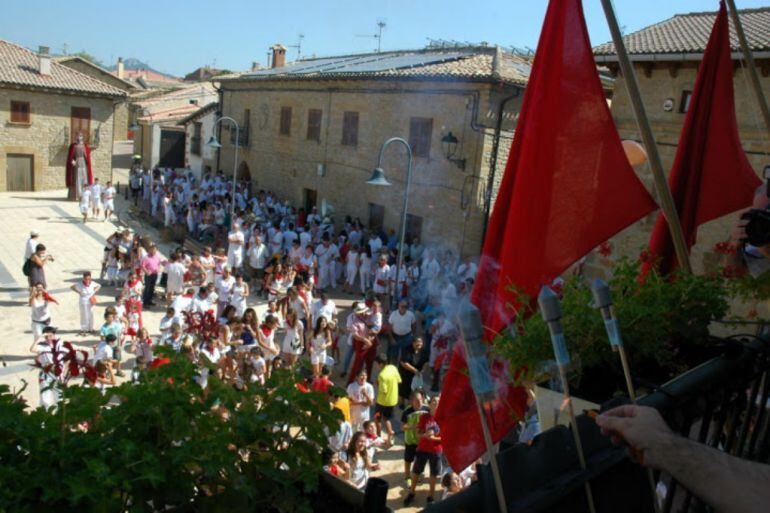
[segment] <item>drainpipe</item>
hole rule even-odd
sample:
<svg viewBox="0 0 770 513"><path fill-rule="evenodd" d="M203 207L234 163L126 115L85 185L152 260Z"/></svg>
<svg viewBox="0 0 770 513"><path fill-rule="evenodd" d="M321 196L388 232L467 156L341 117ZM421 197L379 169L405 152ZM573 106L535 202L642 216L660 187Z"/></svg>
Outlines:
<svg viewBox="0 0 770 513"><path fill-rule="evenodd" d="M213 81L212 84L219 94L219 107L218 112L215 112L215 116L217 119L224 115L224 91L222 87L218 87ZM213 172L214 176L216 176L221 166L221 148L218 148L217 151L216 168ZM217 130L217 140L221 142L222 123L218 123Z"/></svg>
<svg viewBox="0 0 770 513"><path fill-rule="evenodd" d="M521 96L521 89L517 87L512 95L505 98L500 102L498 110L493 143L490 161L490 168L486 192L484 200L484 215L482 237L482 249L487 231L491 208L492 193L496 176L497 160L505 106L510 101Z"/></svg>

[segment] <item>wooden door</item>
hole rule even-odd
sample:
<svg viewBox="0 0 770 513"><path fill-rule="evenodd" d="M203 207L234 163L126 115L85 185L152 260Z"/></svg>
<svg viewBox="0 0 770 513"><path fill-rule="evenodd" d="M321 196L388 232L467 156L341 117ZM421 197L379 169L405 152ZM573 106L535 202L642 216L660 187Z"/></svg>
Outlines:
<svg viewBox="0 0 770 513"><path fill-rule="evenodd" d="M383 228L384 223L385 211L384 206L372 203L369 203L369 229L375 232L379 233Z"/></svg>
<svg viewBox="0 0 770 513"><path fill-rule="evenodd" d="M304 189L304 205L305 211L309 214L312 210L312 208L317 206L317 191L309 189Z"/></svg>
<svg viewBox="0 0 770 513"><path fill-rule="evenodd" d="M34 191L33 172L33 155L11 154L7 154L6 185L6 191Z"/></svg>
<svg viewBox="0 0 770 513"><path fill-rule="evenodd" d="M167 167L175 169L184 167L184 161L185 139L186 133L183 131L161 130L159 165L162 167Z"/></svg>
<svg viewBox="0 0 770 513"><path fill-rule="evenodd" d="M91 109L87 107L71 107L71 130L70 141L75 143L78 133L82 134L86 144L91 145L90 136Z"/></svg>

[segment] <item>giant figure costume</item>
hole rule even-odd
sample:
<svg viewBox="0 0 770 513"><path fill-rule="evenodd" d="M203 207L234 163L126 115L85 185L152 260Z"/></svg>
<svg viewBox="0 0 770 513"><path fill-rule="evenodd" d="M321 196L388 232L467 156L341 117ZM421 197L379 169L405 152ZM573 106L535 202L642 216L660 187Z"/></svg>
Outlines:
<svg viewBox="0 0 770 513"><path fill-rule="evenodd" d="M71 144L68 152L66 174L66 185L68 188L68 199L73 200L78 200L83 186L93 184L93 175L89 147L85 143L82 134L78 134L76 141Z"/></svg>

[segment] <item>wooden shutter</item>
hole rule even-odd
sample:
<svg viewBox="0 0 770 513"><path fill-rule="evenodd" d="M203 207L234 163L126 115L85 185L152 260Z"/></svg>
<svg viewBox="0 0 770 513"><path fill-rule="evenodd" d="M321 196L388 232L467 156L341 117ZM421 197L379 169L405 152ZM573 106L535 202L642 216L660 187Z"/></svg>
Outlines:
<svg viewBox="0 0 770 513"><path fill-rule="evenodd" d="M280 128L279 132L281 136L282 135L290 136L291 132L291 128L292 108L287 106L283 106L285 107L281 107L280 118Z"/></svg>
<svg viewBox="0 0 770 513"><path fill-rule="evenodd" d="M359 113L352 111L345 111L343 117L342 145L357 146L358 136L358 129Z"/></svg>
<svg viewBox="0 0 770 513"><path fill-rule="evenodd" d="M321 132L322 110L318 109L309 109L308 115L307 140L314 140L320 142Z"/></svg>
<svg viewBox="0 0 770 513"><path fill-rule="evenodd" d="M30 102L11 101L11 115L10 120L12 123L29 124L30 122Z"/></svg>
<svg viewBox="0 0 770 513"><path fill-rule="evenodd" d="M432 135L432 130L433 118L410 118L410 124L409 143L412 148L413 155L417 157L423 157L428 158L430 155L430 151Z"/></svg>
<svg viewBox="0 0 770 513"><path fill-rule="evenodd" d="M91 109L87 107L71 107L71 128L70 141L75 143L78 133L82 133L85 143L90 145L91 141L90 127L91 115Z"/></svg>

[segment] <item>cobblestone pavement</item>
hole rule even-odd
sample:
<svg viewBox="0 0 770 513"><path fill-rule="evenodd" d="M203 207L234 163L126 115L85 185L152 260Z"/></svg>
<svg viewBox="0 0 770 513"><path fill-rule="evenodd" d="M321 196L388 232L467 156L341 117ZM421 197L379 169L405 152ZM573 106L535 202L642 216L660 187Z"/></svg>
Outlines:
<svg viewBox="0 0 770 513"><path fill-rule="evenodd" d="M45 267L49 291L60 303L51 307L53 325L58 327L61 338L91 351L99 341L96 336L78 337L79 321L77 296L68 288L79 280L82 272L88 269L98 278L105 239L120 225L127 225L140 234L147 234L157 242L163 254L167 254L172 246L162 243L157 232L132 220L121 190L116 202L118 217L109 221L91 220L84 224L76 202L66 201L66 190L25 193L13 192L0 194L0 266L0 332L4 335L0 340L0 384L8 384L13 391L21 390L26 382L22 395L32 408L39 405L39 390L36 371L32 368L33 354L29 351L32 340L27 281L22 272L24 249L30 230L35 229L41 233L39 239L56 259ZM427 485L420 485L415 508L403 508L403 446L398 444L377 455L381 468L372 474L387 480L391 485L388 496L389 506L400 511L417 511L423 506ZM127 167L130 162L131 145L116 143L113 182L127 184ZM105 307L113 303L117 289L103 286L98 295L98 303L95 309L95 326L99 327ZM144 323L154 334L163 314L162 308L156 307L143 313ZM344 319L353 297L340 294L331 296L341 309L340 318ZM133 364L133 356L124 351L123 368L130 369ZM249 305L264 309L263 302L251 299ZM333 373L340 386L339 370Z"/></svg>

